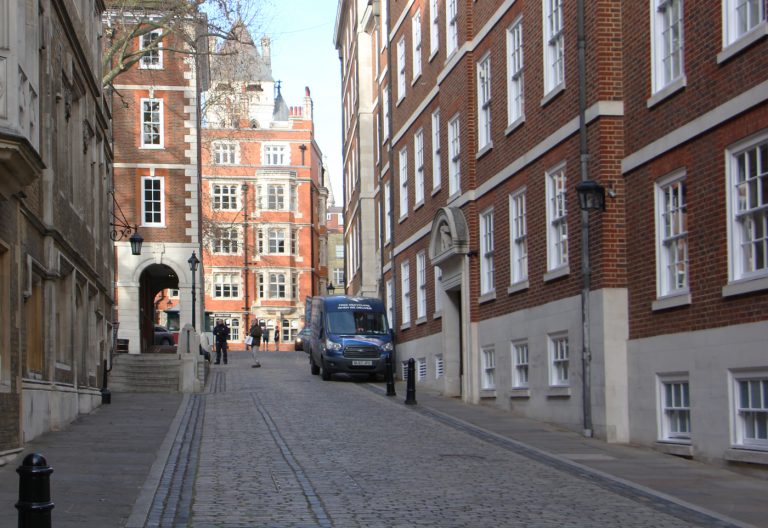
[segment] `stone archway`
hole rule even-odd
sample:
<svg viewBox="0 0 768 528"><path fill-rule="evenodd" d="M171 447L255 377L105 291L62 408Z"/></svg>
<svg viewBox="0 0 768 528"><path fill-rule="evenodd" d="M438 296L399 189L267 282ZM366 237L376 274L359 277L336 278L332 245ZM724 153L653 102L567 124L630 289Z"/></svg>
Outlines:
<svg viewBox="0 0 768 528"><path fill-rule="evenodd" d="M468 361L469 348L469 267L467 262L469 251L469 236L466 220L461 209L454 207L445 207L438 210L433 218L430 236L429 253L431 263L442 270L442 290L434 293L440 296L442 309L442 332L444 363L444 382L443 393L448 396L459 396L465 399L469 393L467 368L472 364Z"/></svg>
<svg viewBox="0 0 768 528"><path fill-rule="evenodd" d="M175 271L169 266L165 264L151 264L142 271L139 280L139 310L140 350L142 354L148 352L154 344L154 326L156 319L154 299L159 291L169 288L179 289L179 279Z"/></svg>

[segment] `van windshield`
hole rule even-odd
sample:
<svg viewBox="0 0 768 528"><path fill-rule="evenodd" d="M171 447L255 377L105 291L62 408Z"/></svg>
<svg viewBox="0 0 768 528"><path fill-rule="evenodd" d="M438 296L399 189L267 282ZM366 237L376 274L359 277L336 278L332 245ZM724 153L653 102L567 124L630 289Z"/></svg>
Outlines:
<svg viewBox="0 0 768 528"><path fill-rule="evenodd" d="M381 313L350 311L341 311L337 312L329 312L327 317L328 321L329 331L334 334L353 335L388 334L388 329L385 314Z"/></svg>

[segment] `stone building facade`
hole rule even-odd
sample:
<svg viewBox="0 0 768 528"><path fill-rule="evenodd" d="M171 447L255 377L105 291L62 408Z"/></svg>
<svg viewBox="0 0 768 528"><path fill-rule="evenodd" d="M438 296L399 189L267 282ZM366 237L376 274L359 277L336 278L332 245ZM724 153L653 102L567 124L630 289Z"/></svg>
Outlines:
<svg viewBox="0 0 768 528"><path fill-rule="evenodd" d="M101 2L89 3L89 8L57 0L0 0L0 459L20 451L24 443L45 432L62 428L81 413L88 412L100 404L104 362L112 347L114 255L109 234L112 208L111 189L111 149L109 145L109 114L103 98L101 79Z"/></svg>

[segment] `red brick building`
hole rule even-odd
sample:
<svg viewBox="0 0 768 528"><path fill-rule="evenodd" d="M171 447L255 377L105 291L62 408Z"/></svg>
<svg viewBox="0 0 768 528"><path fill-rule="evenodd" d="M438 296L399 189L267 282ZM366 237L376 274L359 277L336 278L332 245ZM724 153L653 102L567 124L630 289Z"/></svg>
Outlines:
<svg viewBox="0 0 768 528"><path fill-rule="evenodd" d="M203 242L206 266L205 285L206 328L211 329L217 319L224 319L229 324L233 346L241 346L252 321L256 320L268 330L272 342L276 328L280 327L280 340L288 348L303 325L305 298L325 289L327 273L326 206L328 196L321 151L314 138L312 99L308 87L302 106L288 106L272 76L269 40L263 37L259 50L244 27L238 26L238 39L225 44L213 61L211 89L207 92L203 137L203 180L201 210L204 217Z"/></svg>
<svg viewBox="0 0 768 528"><path fill-rule="evenodd" d="M624 111L625 121L622 175L625 180L629 309L628 371L630 439L670 452L713 461L727 461L757 467L768 464L768 266L768 40L765 2L722 1L703 10L678 0L663 3L649 16L648 6L640 3L622 6ZM679 37L669 44L663 37L671 32Z"/></svg>
<svg viewBox="0 0 768 528"><path fill-rule="evenodd" d="M127 238L116 242L117 263L116 294L119 311L119 337L129 341L129 352L133 354L147 352L154 343L153 329L159 317L155 297L170 287L179 293L180 328L192 322L194 312L198 330L202 316L202 265L193 279L188 261L194 252L200 260L201 230L199 215L200 176L197 145L198 129L197 116L199 81L204 81L207 74L205 54L178 53L170 50L191 48L171 31L156 49L146 52L138 63L117 77L113 94L115 197L129 224L136 226L144 241L141 255L132 255ZM135 52L151 46L163 30L159 29L133 39L130 45ZM120 13L113 13L113 26L119 31ZM194 310L192 304L192 285L194 281L196 290ZM199 76L195 68L197 62L200 66Z"/></svg>
<svg viewBox="0 0 768 528"><path fill-rule="evenodd" d="M379 293L388 304L400 361L416 358L418 382L471 402L492 405L618 442L636 441L682 455L763 463L768 415L768 379L765 349L768 242L762 190L768 162L765 144L766 15L764 2L722 2L722 9L683 9L681 0L627 4L609 1L577 2L422 0L407 2L340 0L335 37L342 61L345 150L344 198L348 261L347 292L360 292L366 266L380 266ZM581 181L596 182L605 192L605 210L580 211L576 187ZM366 221L362 237L355 236L356 218L372 210L375 217L375 251L364 250Z"/></svg>

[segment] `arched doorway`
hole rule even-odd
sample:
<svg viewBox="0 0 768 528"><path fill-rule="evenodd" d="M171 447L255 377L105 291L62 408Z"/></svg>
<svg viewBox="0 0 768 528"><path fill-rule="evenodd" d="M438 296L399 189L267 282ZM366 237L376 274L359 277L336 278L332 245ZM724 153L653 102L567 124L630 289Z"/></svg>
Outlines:
<svg viewBox="0 0 768 528"><path fill-rule="evenodd" d="M442 291L436 291L435 296L440 295L442 308L442 333L444 357L444 381L443 394L450 396L458 396L465 400L469 393L469 380L472 373L466 371L471 364L469 360L469 289L469 267L467 262L469 251L469 236L466 220L462 211L456 207L445 207L438 210L433 219L430 237L429 254L431 263L441 269L441 278Z"/></svg>
<svg viewBox="0 0 768 528"><path fill-rule="evenodd" d="M157 312L158 308L155 303L155 298L160 291L167 289L179 289L179 278L172 268L164 264L152 264L142 271L140 278L139 300L140 352L145 353L150 352L154 344L154 326L157 319Z"/></svg>

